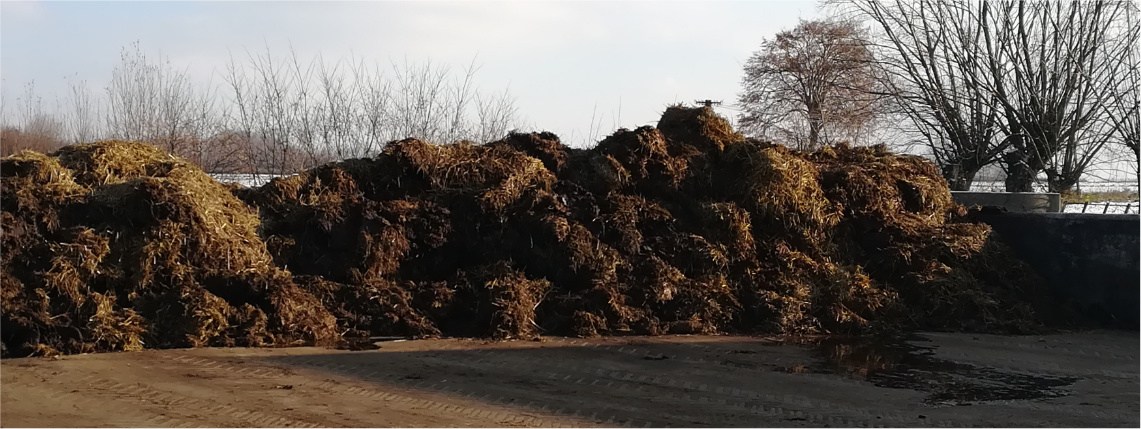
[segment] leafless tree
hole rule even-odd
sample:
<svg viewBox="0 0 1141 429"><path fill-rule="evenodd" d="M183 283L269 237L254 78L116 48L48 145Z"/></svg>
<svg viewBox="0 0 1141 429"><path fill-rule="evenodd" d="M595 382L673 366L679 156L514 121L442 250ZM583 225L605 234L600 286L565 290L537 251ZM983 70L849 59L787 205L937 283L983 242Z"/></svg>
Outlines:
<svg viewBox="0 0 1141 429"><path fill-rule="evenodd" d="M433 66L430 60L422 64L410 64L406 59L403 65L392 64L394 87L392 120L400 135L430 140L442 137L445 128L449 125L445 118L451 112L444 105L448 96L448 68L441 66Z"/></svg>
<svg viewBox="0 0 1141 429"><path fill-rule="evenodd" d="M42 98L35 93L35 82L29 82L25 87L25 93L16 99L17 116L15 125L5 125L0 136L0 156L7 156L23 150L32 150L42 152L49 152L63 145L62 137L64 133L64 125L56 116L46 111L43 107Z"/></svg>
<svg viewBox="0 0 1141 429"><path fill-rule="evenodd" d="M1135 51L1130 51L1130 65L1125 72L1117 90L1113 92L1110 107L1110 112L1107 116L1110 120L1118 142L1125 148L1132 152L1135 162L1141 162L1141 119L1141 76L1141 71L1139 71L1137 55Z"/></svg>
<svg viewBox="0 0 1141 429"><path fill-rule="evenodd" d="M108 100L107 124L109 133L116 138L127 140L143 140L155 134L153 129L158 122L157 106L164 70L149 63L136 41L133 45L134 52L128 52L127 48L122 49L120 62L112 72L111 80L106 89Z"/></svg>
<svg viewBox="0 0 1141 429"><path fill-rule="evenodd" d="M88 141L106 137L150 142L196 163L212 173L255 173L285 175L335 159L376 155L387 142L412 136L437 143L465 140L488 142L502 137L519 124L514 99L509 92L487 95L475 86L476 64L474 60L457 76L447 67L424 63L391 63L391 75L385 75L386 68L360 61L327 61L319 55L308 61L291 49L288 56L274 56L270 50L240 58L232 57L221 74L224 85L216 87L210 82L193 82L185 70L176 70L167 58L146 56L138 43L124 49L102 99L91 96L85 81L72 82L62 122L45 113L31 83L25 96L19 99L19 125L5 128L5 146L24 145L32 132L51 132L53 141L63 136L63 127L71 141ZM100 106L106 106L100 119Z"/></svg>
<svg viewBox="0 0 1141 429"><path fill-rule="evenodd" d="M297 158L294 154L296 143L291 143L295 116L293 111L296 106L289 97L298 97L292 93L293 82L284 62L276 62L268 48L265 55L249 55L250 77L245 67L232 61L228 69L227 80L235 94L234 99L238 111L239 127L245 135L251 171L257 173L284 174L291 173L295 166L288 165L288 160Z"/></svg>
<svg viewBox="0 0 1141 429"><path fill-rule="evenodd" d="M9 106L11 103L6 91L3 90L3 85L0 85L0 127L7 127L9 124L9 118L7 115ZM3 79L0 79L0 82L3 82Z"/></svg>
<svg viewBox="0 0 1141 429"><path fill-rule="evenodd" d="M430 62L415 64L408 62L391 64L392 76L386 76L382 68L360 61L327 61L319 56L310 62L302 61L293 51L287 60L275 59L267 49L264 54L252 55L243 63L232 58L224 75L231 95L230 130L248 141L251 162L258 173L284 174L330 160L374 155L388 141L409 137L438 142L465 140L484 142L500 138L516 123L514 101L506 91L502 96L484 97L474 85L477 68L474 62L466 67L462 76L456 79L447 67L434 65Z"/></svg>
<svg viewBox="0 0 1141 429"><path fill-rule="evenodd" d="M1138 25L1130 21L1127 11L1135 6L1131 2L1119 1L1030 2L1023 0L995 1L995 44L1001 51L991 57L990 69L1004 116L1004 132L1011 137L1017 160L1026 164L1032 172L1045 172L1050 192L1070 190L1115 135L1110 115L1115 93L1124 87L1123 79L1128 79L1130 53L1137 44ZM1032 176L1023 174L1015 176L1022 182L1011 182L1012 191L1029 191ZM1014 167L1007 164L1008 173Z"/></svg>
<svg viewBox="0 0 1141 429"><path fill-rule="evenodd" d="M53 114L44 109L42 98L36 95L34 81L26 85L26 92L20 101L21 115L21 129L25 135L38 137L47 141L55 142L56 145L62 144L61 140L63 136L64 128L63 123Z"/></svg>
<svg viewBox="0 0 1141 429"><path fill-rule="evenodd" d="M379 150L385 142L397 139L395 135L391 134L388 115L392 108L392 84L384 78L379 66L375 66L371 69L361 60L353 69L353 90L356 94L354 98L359 104L359 109L354 110L352 117L353 123L357 124L362 135L355 146L346 148L344 155L354 157L366 156Z"/></svg>
<svg viewBox="0 0 1141 429"><path fill-rule="evenodd" d="M98 102L93 96L86 80L69 81L69 96L67 110L64 114L69 141L73 143L80 143L91 142L102 136L100 114Z"/></svg>
<svg viewBox="0 0 1141 429"><path fill-rule="evenodd" d="M515 104L515 99L506 88L501 94L488 96L476 95L478 123L477 130L472 134L480 142L488 142L505 136L513 129L521 125L517 117L517 108Z"/></svg>
<svg viewBox="0 0 1141 429"><path fill-rule="evenodd" d="M1131 171L1137 180L1139 188L1141 188L1141 143L1141 96L1141 71L1138 66L1137 51L1130 51L1130 65L1118 91L1115 92L1111 107L1111 112L1108 116L1112 122L1114 132L1122 152L1127 152L1121 162L1131 166Z"/></svg>
<svg viewBox="0 0 1141 429"><path fill-rule="evenodd" d="M998 160L1009 143L1000 138L995 96L988 89L985 57L990 50L983 18L986 8L974 8L970 1L916 0L839 0L832 3L873 23L870 45L877 60L878 80L891 98L894 113L908 119L912 138L926 146L953 190L968 190L980 168Z"/></svg>
<svg viewBox="0 0 1141 429"><path fill-rule="evenodd" d="M1116 89L1110 93L1111 97L1108 103L1107 124L1110 128L1113 145L1110 151L1115 154L1115 169L1131 172L1141 189L1141 66L1136 44L1134 49L1128 49L1125 68ZM1129 23L1139 18L1135 3L1133 8L1126 11Z"/></svg>
<svg viewBox="0 0 1141 429"><path fill-rule="evenodd" d="M319 62L318 84L320 88L323 101L316 112L320 140L324 142L330 155L338 159L357 156L356 151L352 149L364 144L359 138L361 133L357 132L357 127L354 110L358 103L356 99L358 92L351 88L352 83L343 71L341 62L336 63L329 68L322 58Z"/></svg>
<svg viewBox="0 0 1141 429"><path fill-rule="evenodd" d="M1008 191L1030 191L1037 173L1044 173L1050 191L1069 190L1090 166L1106 158L1099 155L1121 129L1109 112L1115 99L1129 97L1118 93L1127 85L1130 51L1137 43L1138 25L1128 14L1137 5L1119 0L1065 1L994 0L834 0L829 2L876 24L877 56L900 109L908 114L920 134L924 136L953 189L966 189L978 168L997 161L1006 168Z"/></svg>
<svg viewBox="0 0 1141 429"><path fill-rule="evenodd" d="M106 119L107 132L111 138L145 141L198 163L208 170L222 167L230 162L224 153L218 153L210 146L218 141L216 137L220 131L220 118L212 85L195 87L186 72L176 70L169 61L161 57L156 60L147 57L137 42L131 51L124 49L118 66L113 70L111 82L106 89L108 108ZM79 111L87 113L89 108L80 94L72 101Z"/></svg>
<svg viewBox="0 0 1141 429"><path fill-rule="evenodd" d="M740 129L749 134L789 143L803 149L814 149L824 144L845 140L852 142L864 134L880 112L881 105L872 71L872 55L858 27L850 21L827 20L823 21L802 21L794 30L779 32L774 39L765 41L760 51L755 52L747 62L742 83L744 88L738 99L743 112L739 118Z"/></svg>

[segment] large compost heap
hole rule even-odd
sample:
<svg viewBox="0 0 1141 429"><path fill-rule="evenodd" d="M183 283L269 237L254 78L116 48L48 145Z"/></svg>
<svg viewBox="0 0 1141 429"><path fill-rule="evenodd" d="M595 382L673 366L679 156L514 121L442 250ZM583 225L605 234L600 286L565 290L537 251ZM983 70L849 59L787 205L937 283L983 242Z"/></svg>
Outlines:
<svg viewBox="0 0 1141 429"><path fill-rule="evenodd" d="M744 138L708 108L670 107L656 127L620 130L588 150L567 148L551 133L514 134L483 146L461 142L442 146L413 139L391 142L378 157L335 162L252 189L218 183L195 166L146 144L112 141L69 146L47 155L27 151L2 160L2 342L6 356L178 347L337 344L368 336L531 338L543 334L579 336L680 333L861 333L915 329L1007 331L1037 326L1038 280L994 238L988 225L968 221L933 164L922 157L892 154L883 147L832 146L810 153Z"/></svg>

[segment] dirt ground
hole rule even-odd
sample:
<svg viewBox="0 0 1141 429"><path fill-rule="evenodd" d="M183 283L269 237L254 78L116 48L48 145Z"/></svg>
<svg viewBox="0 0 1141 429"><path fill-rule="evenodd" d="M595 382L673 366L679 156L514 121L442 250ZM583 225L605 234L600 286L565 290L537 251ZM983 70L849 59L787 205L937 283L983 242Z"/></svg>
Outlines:
<svg viewBox="0 0 1141 429"><path fill-rule="evenodd" d="M1006 336L924 333L897 343L847 339L800 341L771 337L707 336L620 337L589 339L545 338L541 341L493 342L457 339L379 342L380 349L357 351L299 348L155 350L45 358L8 359L0 363L0 425L7 427L141 426L154 427L415 427L654 426L716 427L988 426L1139 427L1139 338L1137 332L1100 331L1039 336Z"/></svg>

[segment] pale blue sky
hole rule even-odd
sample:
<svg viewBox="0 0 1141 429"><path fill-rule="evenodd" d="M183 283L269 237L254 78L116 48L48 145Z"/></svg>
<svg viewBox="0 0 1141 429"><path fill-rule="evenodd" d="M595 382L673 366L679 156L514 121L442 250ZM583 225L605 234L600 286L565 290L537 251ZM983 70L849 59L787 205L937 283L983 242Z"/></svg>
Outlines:
<svg viewBox="0 0 1141 429"><path fill-rule="evenodd" d="M105 85L123 47L138 41L145 53L166 55L176 67L188 69L197 81L206 82L216 70L221 72L230 55L269 48L277 55L287 54L290 43L303 60L321 52L327 60L354 55L357 59L431 61L460 68L478 55L477 85L488 92L510 88L519 110L535 128L553 131L566 139L587 134L595 104L609 131L621 108L621 127L653 124L667 104L707 97L733 103L739 90L742 64L765 38L820 14L815 0L756 1L617 2L613 1L575 2L124 2L3 2L0 7L0 71L6 108L32 79L45 103L65 93L65 76L77 76L100 88Z"/></svg>

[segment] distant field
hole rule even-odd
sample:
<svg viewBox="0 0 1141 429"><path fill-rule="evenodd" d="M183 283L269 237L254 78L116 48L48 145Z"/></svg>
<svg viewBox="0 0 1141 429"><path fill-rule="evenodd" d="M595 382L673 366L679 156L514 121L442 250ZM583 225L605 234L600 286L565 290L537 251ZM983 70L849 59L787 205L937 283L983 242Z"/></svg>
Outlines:
<svg viewBox="0 0 1141 429"><path fill-rule="evenodd" d="M1063 195L1063 213L1121 214L1138 214L1141 206L1138 195L1138 183L1131 181L1092 181L1082 183L1079 192ZM1005 184L1001 181L985 181L973 183L971 191L979 192L1005 192ZM1035 184L1035 191L1045 192L1046 188L1044 184Z"/></svg>
<svg viewBox="0 0 1141 429"><path fill-rule="evenodd" d="M1095 193L1131 193L1136 195L1138 191L1138 183L1135 181L1090 181L1088 182L1082 182L1079 187L1081 192L1086 194ZM982 192L1005 192L1005 185L1003 181L977 181L972 184L971 191ZM1046 184L1034 184L1034 190L1038 192L1047 192Z"/></svg>

